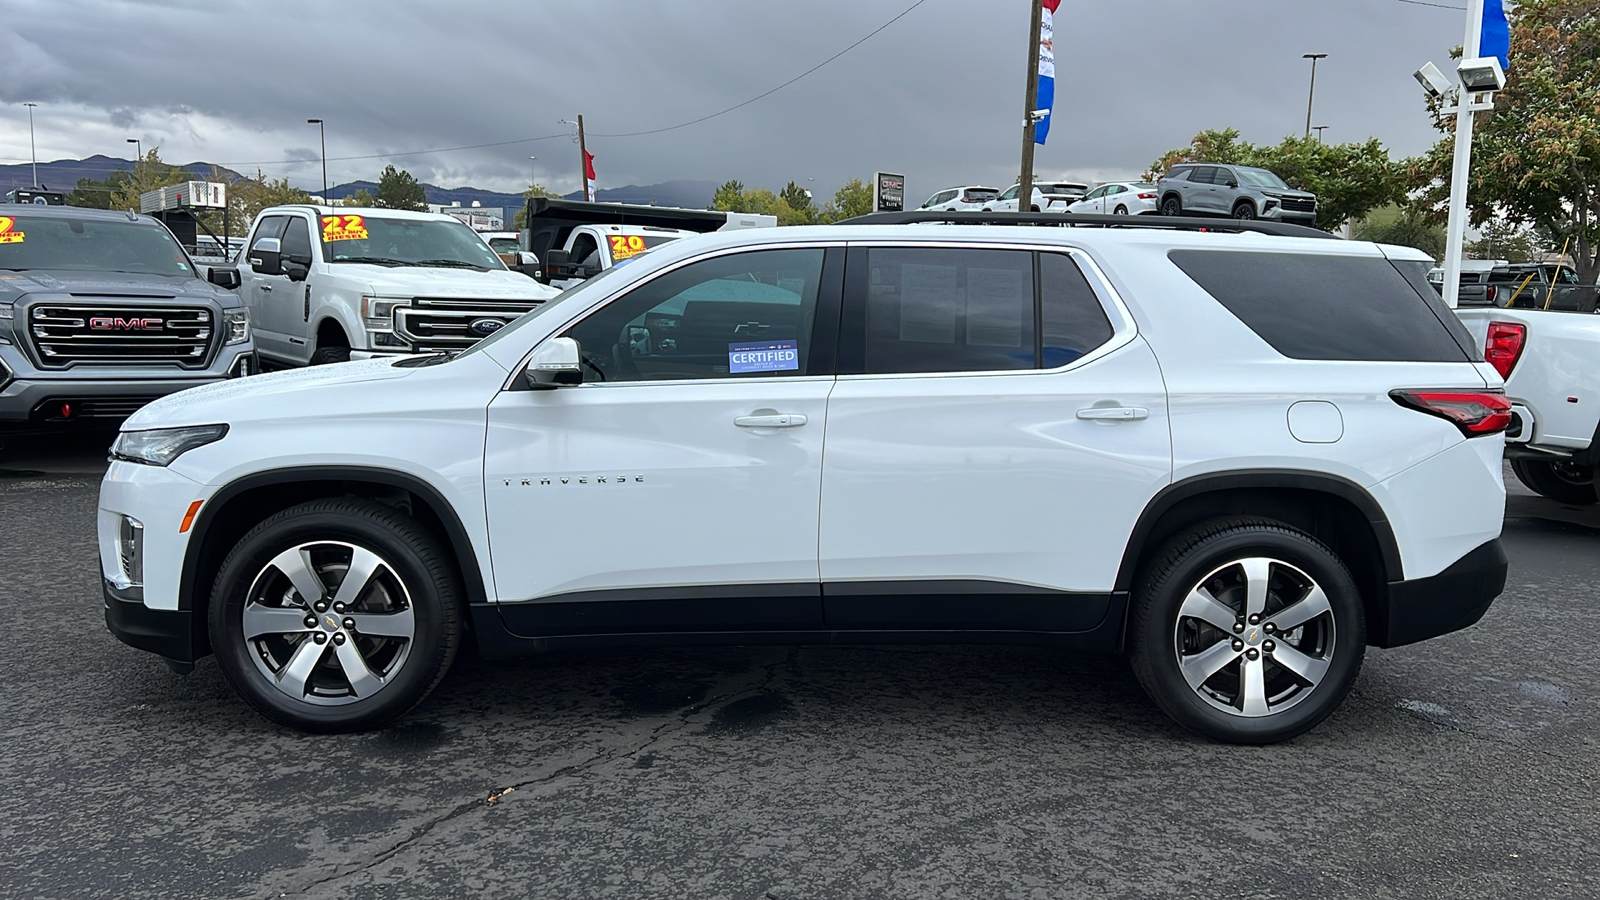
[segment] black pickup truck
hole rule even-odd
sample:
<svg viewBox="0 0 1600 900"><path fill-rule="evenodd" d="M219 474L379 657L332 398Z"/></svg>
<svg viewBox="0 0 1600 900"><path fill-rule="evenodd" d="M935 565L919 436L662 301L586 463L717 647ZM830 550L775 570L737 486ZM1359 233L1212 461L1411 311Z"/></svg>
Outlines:
<svg viewBox="0 0 1600 900"><path fill-rule="evenodd" d="M1537 309L1556 308L1571 311L1587 303L1592 311L1594 300L1594 289L1580 284L1577 274L1571 267L1552 263L1528 263L1497 266L1486 272L1463 273L1458 296L1458 306Z"/></svg>

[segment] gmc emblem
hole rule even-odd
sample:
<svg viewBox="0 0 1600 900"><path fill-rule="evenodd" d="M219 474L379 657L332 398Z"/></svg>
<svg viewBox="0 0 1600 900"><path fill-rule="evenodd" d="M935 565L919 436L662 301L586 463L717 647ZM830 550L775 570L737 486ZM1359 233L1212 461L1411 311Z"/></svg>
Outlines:
<svg viewBox="0 0 1600 900"><path fill-rule="evenodd" d="M90 330L107 331L158 331L163 329L163 320L158 318L91 317L89 321Z"/></svg>

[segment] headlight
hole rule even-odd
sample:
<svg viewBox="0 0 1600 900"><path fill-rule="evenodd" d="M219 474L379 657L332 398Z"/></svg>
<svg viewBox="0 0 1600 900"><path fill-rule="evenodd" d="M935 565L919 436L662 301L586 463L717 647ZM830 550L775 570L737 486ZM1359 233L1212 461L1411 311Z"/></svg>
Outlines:
<svg viewBox="0 0 1600 900"><path fill-rule="evenodd" d="M228 425L208 425L190 427L133 431L120 432L109 451L114 459L165 467L187 451L222 439L228 431Z"/></svg>
<svg viewBox="0 0 1600 900"><path fill-rule="evenodd" d="M223 310L223 322L226 346L243 343L250 339L250 319L249 310L245 308Z"/></svg>
<svg viewBox="0 0 1600 900"><path fill-rule="evenodd" d="M370 331L386 331L393 329L393 311L396 307L409 306L409 299L395 299L376 297L362 297L362 315L365 327Z"/></svg>

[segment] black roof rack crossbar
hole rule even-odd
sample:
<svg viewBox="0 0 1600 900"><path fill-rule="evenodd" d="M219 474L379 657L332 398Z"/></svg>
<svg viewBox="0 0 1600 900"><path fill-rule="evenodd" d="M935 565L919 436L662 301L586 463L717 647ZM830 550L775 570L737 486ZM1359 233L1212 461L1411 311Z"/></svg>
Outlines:
<svg viewBox="0 0 1600 900"><path fill-rule="evenodd" d="M1223 232L1247 232L1286 237L1340 239L1336 235L1307 226L1262 220L1244 220L1229 218L1173 217L1154 215L1131 216L1119 215L1058 213L971 212L918 211L878 212L842 220L836 224L863 225L892 225L926 223L997 225L1030 225L1068 227L1137 228Z"/></svg>

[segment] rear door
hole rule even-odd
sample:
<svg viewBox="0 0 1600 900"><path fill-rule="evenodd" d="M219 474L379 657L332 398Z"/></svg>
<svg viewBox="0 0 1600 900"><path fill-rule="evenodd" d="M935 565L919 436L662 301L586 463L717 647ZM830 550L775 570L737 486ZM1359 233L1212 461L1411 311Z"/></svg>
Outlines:
<svg viewBox="0 0 1600 900"><path fill-rule="evenodd" d="M819 558L829 628L961 628L1075 631L1091 628L1103 618L1125 544L1144 502L1171 477L1165 389L1153 354L1085 257L1061 248L981 247L909 242L852 246L848 257L838 383L829 401L823 472Z"/></svg>

